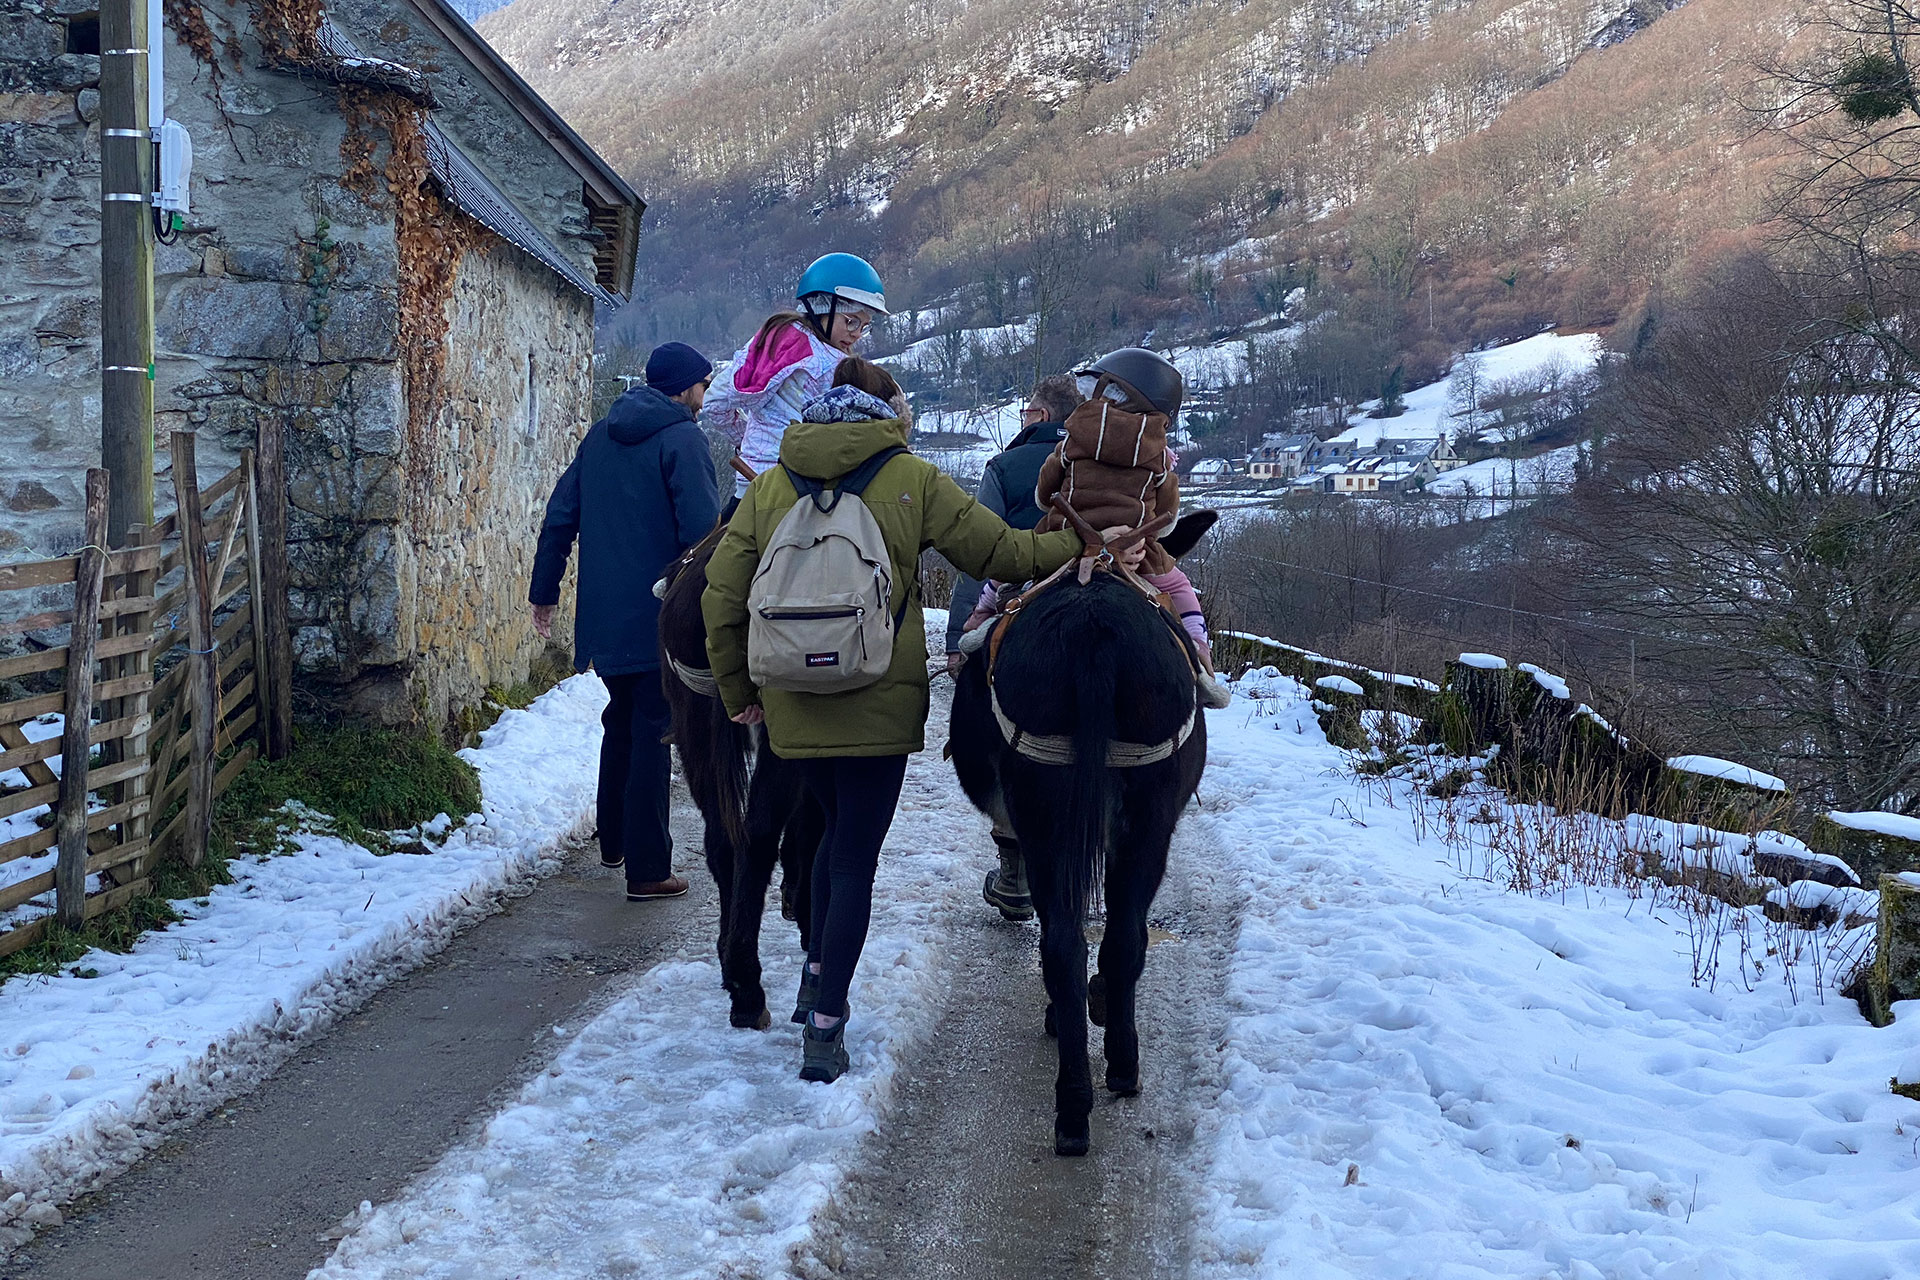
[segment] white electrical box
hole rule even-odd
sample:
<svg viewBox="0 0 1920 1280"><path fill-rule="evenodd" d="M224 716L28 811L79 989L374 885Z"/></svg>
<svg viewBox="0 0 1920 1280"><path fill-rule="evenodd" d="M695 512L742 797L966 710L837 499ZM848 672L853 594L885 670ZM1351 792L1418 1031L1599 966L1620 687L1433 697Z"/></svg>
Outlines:
<svg viewBox="0 0 1920 1280"><path fill-rule="evenodd" d="M193 155L191 140L187 129L176 120L168 119L158 129L159 145L158 188L154 206L172 221L174 214L183 219L189 210L189 184Z"/></svg>

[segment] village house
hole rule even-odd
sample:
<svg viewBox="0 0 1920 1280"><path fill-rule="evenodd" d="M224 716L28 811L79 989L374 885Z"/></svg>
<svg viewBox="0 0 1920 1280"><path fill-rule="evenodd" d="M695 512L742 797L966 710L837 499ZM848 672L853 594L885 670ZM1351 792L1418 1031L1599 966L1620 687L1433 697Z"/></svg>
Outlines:
<svg viewBox="0 0 1920 1280"><path fill-rule="evenodd" d="M194 146L190 213L155 251L159 508L171 507L167 433L193 429L205 478L228 470L264 423L284 430L289 481L294 645L300 666L356 708L390 721L437 725L496 686L524 679L541 648L523 602L542 504L588 423L595 310L621 305L631 286L642 201L442 0L305 0L247 5L168 0L163 41L166 116L185 125ZM79 545L84 471L99 461L100 59L97 0L0 0L0 457L0 559L31 558Z"/></svg>
<svg viewBox="0 0 1920 1280"><path fill-rule="evenodd" d="M1291 481L1301 474L1308 453L1318 441L1311 433L1292 434L1264 436L1262 445L1249 454L1247 467L1250 478L1260 481Z"/></svg>

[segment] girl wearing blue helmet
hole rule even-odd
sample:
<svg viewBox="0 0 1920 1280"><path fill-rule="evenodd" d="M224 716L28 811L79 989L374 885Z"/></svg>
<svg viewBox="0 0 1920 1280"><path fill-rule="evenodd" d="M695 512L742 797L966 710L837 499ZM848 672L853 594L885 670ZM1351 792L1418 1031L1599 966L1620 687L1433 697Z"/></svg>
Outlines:
<svg viewBox="0 0 1920 1280"><path fill-rule="evenodd" d="M800 311L773 314L716 377L705 402L706 420L733 439L743 460L757 473L777 464L781 439L788 425L800 419L805 404L829 390L836 367L866 333L877 315L888 315L881 278L869 263L853 254L833 253L816 260L803 274L795 291ZM735 478L735 499L745 492L745 478Z"/></svg>

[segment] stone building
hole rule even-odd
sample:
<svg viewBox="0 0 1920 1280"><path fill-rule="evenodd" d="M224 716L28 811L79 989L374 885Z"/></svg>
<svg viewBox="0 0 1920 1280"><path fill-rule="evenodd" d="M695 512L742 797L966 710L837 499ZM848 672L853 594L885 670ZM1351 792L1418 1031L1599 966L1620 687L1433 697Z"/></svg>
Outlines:
<svg viewBox="0 0 1920 1280"><path fill-rule="evenodd" d="M195 152L188 225L156 250L158 506L169 508L168 432L193 429L206 480L228 469L266 419L286 430L295 646L302 667L381 719L436 725L495 685L521 680L540 649L523 600L542 503L588 424L595 308L619 305L630 288L642 201L442 0L167 0L165 111L191 131ZM58 553L78 544L84 470L99 459L99 0L0 0L0 560Z"/></svg>

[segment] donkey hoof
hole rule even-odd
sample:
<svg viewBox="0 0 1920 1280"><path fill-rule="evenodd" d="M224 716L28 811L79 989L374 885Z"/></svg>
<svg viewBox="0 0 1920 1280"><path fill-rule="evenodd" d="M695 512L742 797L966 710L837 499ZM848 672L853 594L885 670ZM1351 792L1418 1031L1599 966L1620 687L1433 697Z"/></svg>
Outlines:
<svg viewBox="0 0 1920 1280"><path fill-rule="evenodd" d="M1137 1096L1140 1091L1139 1077L1137 1073L1124 1076L1109 1073L1106 1079L1106 1086L1109 1091L1119 1096L1128 1097Z"/></svg>
<svg viewBox="0 0 1920 1280"><path fill-rule="evenodd" d="M1088 1016L1093 1025L1105 1027L1107 1017L1107 988L1103 974L1096 973L1089 979L1087 989L1087 1002Z"/></svg>
<svg viewBox="0 0 1920 1280"><path fill-rule="evenodd" d="M1057 1038L1058 1030L1054 1006L1050 1002L1045 1009L1044 1028L1047 1036Z"/></svg>
<svg viewBox="0 0 1920 1280"><path fill-rule="evenodd" d="M770 1028L772 1024L771 1013L763 1003L757 1012L735 1010L730 1015L730 1023L734 1028L764 1031Z"/></svg>
<svg viewBox="0 0 1920 1280"><path fill-rule="evenodd" d="M1088 1154L1090 1146L1090 1134L1085 1121L1075 1127L1069 1128L1057 1120L1055 1134L1055 1152L1058 1157L1082 1157Z"/></svg>

